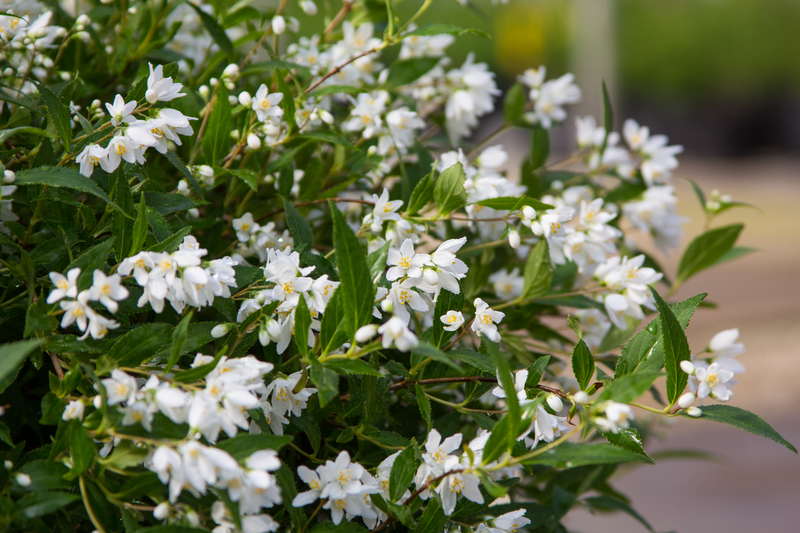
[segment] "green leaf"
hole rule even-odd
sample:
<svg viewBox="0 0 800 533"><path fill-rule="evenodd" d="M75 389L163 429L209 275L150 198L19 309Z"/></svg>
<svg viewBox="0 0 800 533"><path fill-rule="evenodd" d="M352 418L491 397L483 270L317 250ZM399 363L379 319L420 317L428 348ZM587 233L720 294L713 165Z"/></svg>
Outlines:
<svg viewBox="0 0 800 533"><path fill-rule="evenodd" d="M147 236L148 223L146 211L146 203L144 191L142 192L140 198L137 217L133 226L133 233L131 246L129 256L137 254L142 248Z"/></svg>
<svg viewBox="0 0 800 533"><path fill-rule="evenodd" d="M409 216L416 214L434 200L434 186L435 188L434 177L435 167L433 167L430 172L417 183L411 193L406 212Z"/></svg>
<svg viewBox="0 0 800 533"><path fill-rule="evenodd" d="M390 473L390 495L391 501L396 502L400 499L411 484L414 478L418 463L415 457L415 449L410 445L397 455L392 466Z"/></svg>
<svg viewBox="0 0 800 533"><path fill-rule="evenodd" d="M165 156L170 162L181 174L187 181L192 188L193 191L197 194L200 199L204 199L204 191L193 175L188 169L181 159L173 152L168 150L165 155Z"/></svg>
<svg viewBox="0 0 800 533"><path fill-rule="evenodd" d="M192 226L186 226L175 232L174 234L155 245L150 248L151 251L162 252L166 252L170 253L175 251L184 239L192 230Z"/></svg>
<svg viewBox="0 0 800 533"><path fill-rule="evenodd" d="M60 462L41 460L36 460L26 463L18 469L18 472L26 474L31 478L31 484L23 489L27 491L34 492L68 488L73 485L74 481L66 480L63 476L70 471L67 467Z"/></svg>
<svg viewBox="0 0 800 533"><path fill-rule="evenodd" d="M370 321L372 314L374 291L364 252L356 236L345 221L344 217L331 201L330 208L333 221L333 240L341 283L336 291L342 294L341 302L344 318L344 326L349 338L354 340L356 330Z"/></svg>
<svg viewBox="0 0 800 533"><path fill-rule="evenodd" d="M163 216L197 207L200 203L190 198L178 193L169 193L145 192L146 201L148 206L156 211Z"/></svg>
<svg viewBox="0 0 800 533"><path fill-rule="evenodd" d="M739 258L750 254L759 250L757 248L740 246L734 246L713 263L711 266L717 266L722 264Z"/></svg>
<svg viewBox="0 0 800 533"><path fill-rule="evenodd" d="M398 87L409 84L413 82L428 72L438 64L441 59L437 57L418 57L408 59L395 61L390 66L390 71L386 83L387 86L391 88Z"/></svg>
<svg viewBox="0 0 800 533"><path fill-rule="evenodd" d="M370 253L367 257L367 262L370 273L370 277L373 281L373 283L377 283L382 277L385 269L389 251L391 245L391 241L388 241L378 249Z"/></svg>
<svg viewBox="0 0 800 533"><path fill-rule="evenodd" d="M695 274L711 266L731 250L744 226L740 224L736 224L710 230L695 238L688 246L681 259L675 284L679 285Z"/></svg>
<svg viewBox="0 0 800 533"><path fill-rule="evenodd" d="M339 374L346 375L368 375L378 377L384 376L378 371L373 368L363 360L353 359L350 360L343 359L339 360L326 361L325 366L334 370Z"/></svg>
<svg viewBox="0 0 800 533"><path fill-rule="evenodd" d="M68 109L58 98L52 91L33 80L30 81L35 84L44 100L47 108L47 114L57 130L62 141L66 152L68 152L72 141L72 129L70 119L70 113Z"/></svg>
<svg viewBox="0 0 800 533"><path fill-rule="evenodd" d="M444 170L436 181L434 187L434 199L438 209L437 216L445 216L454 210L465 206L467 202L467 196L465 188L466 175L462 164L459 162Z"/></svg>
<svg viewBox="0 0 800 533"><path fill-rule="evenodd" d="M550 259L549 247L546 239L541 239L530 251L525 265L523 290L520 299L523 300L536 297L545 294L548 290L552 281L553 271Z"/></svg>
<svg viewBox="0 0 800 533"><path fill-rule="evenodd" d="M134 367L148 360L156 353L158 348L169 340L172 326L168 324L158 323L142 324L130 331L117 340L106 355L102 357L97 366L98 374L109 373L113 368L124 367Z"/></svg>
<svg viewBox="0 0 800 533"><path fill-rule="evenodd" d="M702 210L705 211L706 209L706 199L704 194L702 190L695 181L688 178L682 178L686 181L691 185L694 192L697 197L700 204Z"/></svg>
<svg viewBox="0 0 800 533"><path fill-rule="evenodd" d="M171 370L173 366L177 363L180 357L184 353L184 347L186 343L191 320L193 317L193 312L189 311L186 316L182 319L172 332L172 342L170 347L169 358L165 366L167 372Z"/></svg>
<svg viewBox="0 0 800 533"><path fill-rule="evenodd" d="M346 521L336 525L333 522L327 521L317 523L313 528L312 527L309 533L366 533L369 531L361 525L355 522L348 522Z"/></svg>
<svg viewBox="0 0 800 533"><path fill-rule="evenodd" d="M234 61L234 47L224 30L219 24L214 17L202 10L199 6L189 2L188 4L194 9L206 30L215 42L225 54L230 61Z"/></svg>
<svg viewBox="0 0 800 533"><path fill-rule="evenodd" d="M583 501L589 509L616 510L623 511L638 521L650 532L655 533L655 532L651 525L637 512L622 500L608 496L602 495L585 498Z"/></svg>
<svg viewBox="0 0 800 533"><path fill-rule="evenodd" d="M317 396L321 407L327 405L338 394L339 378L338 374L333 370L319 363L316 363L311 365L311 379L318 389Z"/></svg>
<svg viewBox="0 0 800 533"><path fill-rule="evenodd" d="M509 89L506 94L503 105L503 112L505 123L512 123L522 115L526 104L525 91L520 82L515 82Z"/></svg>
<svg viewBox="0 0 800 533"><path fill-rule="evenodd" d="M415 533L441 533L447 520L437 498L431 498L419 519L417 526L414 530Z"/></svg>
<svg viewBox="0 0 800 533"><path fill-rule="evenodd" d="M796 448L784 438L767 422L757 415L749 411L731 405L714 404L701 407L702 411L702 415L696 419L703 420L703 419L727 424L743 430L755 435L764 437L774 441L784 446L795 453L798 453ZM681 412L682 416L690 418L685 412Z"/></svg>
<svg viewBox="0 0 800 533"><path fill-rule="evenodd" d="M292 436L283 436L264 434L244 434L216 443L217 447L227 452L238 461L242 461L257 451L266 449L279 450L292 441Z"/></svg>
<svg viewBox="0 0 800 533"><path fill-rule="evenodd" d="M595 372L595 361L585 341L581 340L574 346L572 358L572 370L582 390L586 390L591 382Z"/></svg>
<svg viewBox="0 0 800 533"><path fill-rule="evenodd" d="M16 502L18 510L12 516L12 520L30 520L53 512L72 503L81 499L80 495L71 493L61 492L39 492L26 494Z"/></svg>
<svg viewBox="0 0 800 533"><path fill-rule="evenodd" d="M466 363L484 372L492 374L496 373L496 367L491 358L483 354L464 348L460 348L448 351L447 350L446 355L458 360Z"/></svg>
<svg viewBox="0 0 800 533"><path fill-rule="evenodd" d="M309 249L312 245L313 237L312 230L308 222L290 202L286 198L282 198L286 219L286 223L296 246L297 247L305 243Z"/></svg>
<svg viewBox="0 0 800 533"><path fill-rule="evenodd" d="M528 377L525 385L526 389L533 388L538 385L549 363L551 356L549 355L545 355L538 358L528 369Z"/></svg>
<svg viewBox="0 0 800 533"><path fill-rule="evenodd" d="M569 442L564 442L554 449L534 457L523 462L524 465L542 465L562 469L569 469L587 465L608 464L614 464L630 462L645 462L652 463L652 460L640 455L611 444L577 444Z"/></svg>
<svg viewBox="0 0 800 533"><path fill-rule="evenodd" d="M655 380L663 374L655 372L638 372L626 375L615 380L605 387L601 395L600 400L612 400L619 403L630 403L644 394L652 385Z"/></svg>
<svg viewBox="0 0 800 533"><path fill-rule="evenodd" d="M548 130L547 130L540 126L536 126L533 130L531 136L531 151L530 158L533 171L543 167L546 163L550 152L550 139Z"/></svg>
<svg viewBox="0 0 800 533"><path fill-rule="evenodd" d="M403 37L413 35L428 36L442 34L447 34L457 36L465 33L469 33L489 38L489 34L481 30L475 29L467 29L448 24L440 23L431 23L425 25L410 32L405 33Z"/></svg>
<svg viewBox="0 0 800 533"><path fill-rule="evenodd" d="M76 476L86 471L91 467L94 460L96 450L92 441L83 425L78 420L74 420L70 423L71 429L71 435L69 448L72 459L72 468L71 475Z"/></svg>
<svg viewBox="0 0 800 533"><path fill-rule="evenodd" d="M357 150L358 148L344 138L331 132L323 131L311 131L297 136L300 138L311 139L343 146L352 150Z"/></svg>
<svg viewBox="0 0 800 533"><path fill-rule="evenodd" d="M311 316L304 296L302 294L298 301L295 311L295 323L294 327L295 335L295 343L300 353L305 356L309 350L308 342L309 340L309 329L311 326Z"/></svg>
<svg viewBox="0 0 800 533"><path fill-rule="evenodd" d="M45 339L33 339L6 344L0 346L0 383L8 377L16 374L29 353L44 343Z"/></svg>
<svg viewBox="0 0 800 533"><path fill-rule="evenodd" d="M582 338L582 329L579 320L572 316L568 316L567 319L568 324L575 333L579 342Z"/></svg>
<svg viewBox="0 0 800 533"><path fill-rule="evenodd" d="M429 398L425 395L423 387L419 384L415 384L415 394L421 415L425 421L429 433L432 428L431 407Z"/></svg>
<svg viewBox="0 0 800 533"><path fill-rule="evenodd" d="M125 211L112 200L105 192L90 179L85 177L75 170L68 168L60 167L43 166L18 172L16 176L15 185L46 185L58 188L66 188L93 195L103 200L123 212Z"/></svg>
<svg viewBox="0 0 800 533"><path fill-rule="evenodd" d="M147 454L147 449L136 446L129 441L123 441L117 446L115 446L111 454L104 458L99 459L98 462L104 465L108 465L121 470L141 465Z"/></svg>
<svg viewBox="0 0 800 533"><path fill-rule="evenodd" d="M284 78L288 75L288 72L284 70L277 70L275 74L280 92L284 95L281 103L284 111L284 119L287 124L287 128L289 132L293 131L296 127L295 117L296 109L294 98L292 93Z"/></svg>
<svg viewBox="0 0 800 533"><path fill-rule="evenodd" d="M601 155L605 151L609 135L613 132L613 111L609 93L605 82L603 79L602 86L604 114L604 122L605 136L600 151Z"/></svg>
<svg viewBox="0 0 800 533"><path fill-rule="evenodd" d="M430 358L457 370L460 370L460 366L449 357L438 349L424 342L420 342L412 351L412 355L421 356L425 358Z"/></svg>
<svg viewBox="0 0 800 533"><path fill-rule="evenodd" d="M120 167L114 174L115 182L113 189L114 199L122 207L121 211L114 212L113 216L112 233L115 239L115 255L117 262L121 262L125 258L132 254L129 253L133 242L133 237L134 221L132 216L134 209L133 199L130 187L127 179L124 175Z"/></svg>
<svg viewBox="0 0 800 533"><path fill-rule="evenodd" d="M620 429L618 433L601 433L609 442L615 445L637 454L650 458L651 457L644 452L642 440L638 432L635 428L629 428L627 429Z"/></svg>
<svg viewBox="0 0 800 533"><path fill-rule="evenodd" d="M477 204L495 209L512 211L520 209L525 206L530 206L538 210L552 209L554 206L542 202L536 199L527 196L517 197L506 196L504 197L497 197L484 200L477 202Z"/></svg>
<svg viewBox="0 0 800 533"><path fill-rule="evenodd" d="M512 449L516 443L518 425L521 419L521 415L520 408L516 393L514 376L511 372L508 362L500 350L498 345L486 339L482 339L480 347L481 352L491 357L497 369L497 374L499 382L506 395L505 401L507 405L507 412L506 417L508 421L504 429L507 435L507 450Z"/></svg>
<svg viewBox="0 0 800 533"><path fill-rule="evenodd" d="M343 93L348 94L358 94L368 92L364 89L346 85L327 85L329 86L319 87L308 93L307 97L317 97L332 94L339 94Z"/></svg>
<svg viewBox="0 0 800 533"><path fill-rule="evenodd" d="M516 430L512 427L517 425L507 414L497 422L491 430L491 433L484 447L482 458L483 464L488 464L498 459L505 453L511 450L516 442L517 435Z"/></svg>
<svg viewBox="0 0 800 533"><path fill-rule="evenodd" d="M667 374L666 387L669 404L673 405L682 393L688 381L688 375L679 367L682 361L690 359L690 351L687 338L677 318L671 309L654 288L651 287L659 312L659 322L661 330L661 338L664 348L664 364Z"/></svg>
<svg viewBox="0 0 800 533"><path fill-rule="evenodd" d="M231 109L227 91L223 82L218 84L217 94L212 112L211 113L206 131L202 141L205 154L210 165L217 165L227 153L230 145L231 117Z"/></svg>

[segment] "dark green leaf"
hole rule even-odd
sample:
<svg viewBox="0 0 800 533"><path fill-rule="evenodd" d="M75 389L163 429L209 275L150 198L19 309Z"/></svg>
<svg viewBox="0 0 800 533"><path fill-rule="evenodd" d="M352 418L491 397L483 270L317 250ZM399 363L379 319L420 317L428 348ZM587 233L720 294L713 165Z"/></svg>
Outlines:
<svg viewBox="0 0 800 533"><path fill-rule="evenodd" d="M44 339L33 339L6 344L0 346L0 381L18 372L21 365L29 353L44 343Z"/></svg>
<svg viewBox="0 0 800 533"><path fill-rule="evenodd" d="M147 236L148 222L146 210L146 202L144 193L141 193L137 217L133 227L133 236L129 255L136 255L142 248Z"/></svg>
<svg viewBox="0 0 800 533"><path fill-rule="evenodd" d="M286 222L293 239L295 247L305 244L310 248L313 240L312 230L308 222L286 198L282 198L285 212Z"/></svg>
<svg viewBox="0 0 800 533"><path fill-rule="evenodd" d="M68 109L58 98L52 91L35 81L31 80L36 86L46 105L48 116L58 132L66 151L68 152L72 141L72 128L70 120L70 113Z"/></svg>
<svg viewBox="0 0 800 533"><path fill-rule="evenodd" d="M526 465L542 465L554 467L560 469L566 469L589 465L602 464L614 464L630 462L652 462L652 460L611 444L577 444L569 442L564 442L554 449L545 453L541 454L523 462Z"/></svg>
<svg viewBox="0 0 800 533"><path fill-rule="evenodd" d="M734 246L713 263L711 266L716 266L739 258L759 250L757 248L740 246Z"/></svg>
<svg viewBox="0 0 800 533"><path fill-rule="evenodd" d="M101 199L110 204L120 211L124 211L121 207L111 200L111 198L90 179L85 177L75 170L69 168L61 167L42 166L18 172L16 176L15 185L46 185L58 188L66 188L93 195Z"/></svg>
<svg viewBox="0 0 800 533"><path fill-rule="evenodd" d="M496 373L496 367L491 358L483 354L464 348L460 348L448 351L447 350L446 355L458 360L466 363L484 372L492 374Z"/></svg>
<svg viewBox="0 0 800 533"><path fill-rule="evenodd" d="M687 339L682 327L674 313L653 287L651 288L659 311L659 323L661 330L660 340L663 344L664 356L664 364L667 374L667 395L670 405L674 404L682 393L688 381L688 375L679 367L682 361L690 359L690 351Z"/></svg>
<svg viewBox="0 0 800 533"><path fill-rule="evenodd" d="M194 200L179 193L169 193L145 192L147 206L153 209L163 216L197 207L200 204Z"/></svg>
<svg viewBox="0 0 800 533"><path fill-rule="evenodd" d="M626 375L615 380L609 385L605 387L601 396L600 400L612 400L619 403L630 403L644 394L652 385L655 380L662 375L661 373L639 372Z"/></svg>
<svg viewBox="0 0 800 533"><path fill-rule="evenodd" d="M370 366L364 360L352 359L349 360L343 359L325 362L325 366L332 369L340 374L347 375L367 375L379 377L383 376L381 373Z"/></svg>
<svg viewBox="0 0 800 533"><path fill-rule="evenodd" d="M424 208L434 200L434 187L435 189L434 176L435 168L432 168L429 174L425 175L416 185L412 191L410 197L406 211L408 215L414 215Z"/></svg>
<svg viewBox="0 0 800 533"><path fill-rule="evenodd" d="M508 362L500 350L498 345L486 339L482 339L480 347L482 353L491 357L497 370L498 381L506 395L505 401L507 405L507 413L505 418L509 420L504 428L507 435L507 449L512 449L515 444L518 433L518 426L521 420L521 415L520 408L516 393L514 376L511 372Z"/></svg>
<svg viewBox="0 0 800 533"><path fill-rule="evenodd" d="M98 364L97 369L98 374L106 373L117 367L134 367L150 359L157 351L159 347L169 341L172 327L168 324L158 323L150 323L139 326L119 338Z"/></svg>
<svg viewBox="0 0 800 533"><path fill-rule="evenodd" d="M118 263L130 255L130 252L133 242L134 218L133 220L134 204L129 182L120 168L114 173L115 183L113 189L114 199L121 206L121 211L114 212L113 217L112 233L115 239L114 243L115 247L115 255Z"/></svg>
<svg viewBox="0 0 800 533"><path fill-rule="evenodd" d="M533 130L531 136L531 156L530 156L532 168L534 171L542 167L546 164L550 149L550 144L549 131L540 126L536 126Z"/></svg>
<svg viewBox="0 0 800 533"><path fill-rule="evenodd" d="M429 432L432 428L431 407L429 398L425 395L423 387L416 383L414 389L420 413L425 421Z"/></svg>
<svg viewBox="0 0 800 533"><path fill-rule="evenodd" d="M19 520L30 520L53 512L72 503L81 499L80 495L71 493L61 492L39 492L26 494L16 502L18 510L12 517L12 519Z"/></svg>
<svg viewBox="0 0 800 533"><path fill-rule="evenodd" d="M71 474L74 476L87 471L92 465L96 451L93 443L86 430L79 421L74 420L70 423L71 429L71 435L69 447L73 465Z"/></svg>
<svg viewBox="0 0 800 533"><path fill-rule="evenodd" d="M395 502L400 499L411 484L413 480L418 464L414 454L414 448L410 446L404 449L395 459L390 472L390 495L391 501Z"/></svg>
<svg viewBox="0 0 800 533"><path fill-rule="evenodd" d="M436 181L434 187L434 198L438 211L437 216L445 216L454 210L465 206L467 202L467 196L465 188L466 175L462 164L459 162L444 170Z"/></svg>
<svg viewBox="0 0 800 533"><path fill-rule="evenodd" d="M181 174L187 181L192 188L196 195L197 194L200 199L204 199L204 191L193 175L188 169L178 155L171 151L167 151L165 155L170 162Z"/></svg>
<svg viewBox="0 0 800 533"><path fill-rule="evenodd" d="M209 118L208 126L202 141L205 154L208 162L212 165L217 165L227 153L230 144L231 120L231 108L229 103L227 90L224 83L219 83L217 87L217 94L213 109Z"/></svg>
<svg viewBox="0 0 800 533"><path fill-rule="evenodd" d="M435 360L457 370L460 370L459 365L452 360L448 355L443 353L438 349L424 342L420 342L412 351L412 354Z"/></svg>
<svg viewBox="0 0 800 533"><path fill-rule="evenodd" d="M365 93L367 90L347 85L327 85L329 86L319 87L308 93L308 97L316 97L331 94L338 94L342 93L351 94Z"/></svg>
<svg viewBox="0 0 800 533"><path fill-rule="evenodd" d="M295 336L295 343L300 353L306 355L309 350L309 329L311 326L311 316L304 296L302 294L298 301L295 311L295 322L294 326ZM311 337L313 346L313 332Z"/></svg>
<svg viewBox="0 0 800 533"><path fill-rule="evenodd" d="M609 442L615 445L637 454L650 458L644 451L642 440L638 432L635 428L630 428L626 429L619 429L619 433L601 433Z"/></svg>
<svg viewBox="0 0 800 533"><path fill-rule="evenodd" d="M525 91L521 83L517 82L510 87L506 94L503 105L503 112L505 123L511 123L521 116L524 110L526 104Z"/></svg>
<svg viewBox="0 0 800 533"><path fill-rule="evenodd" d="M298 135L299 138L312 139L333 144L340 145L352 150L357 150L357 147L342 137L333 133L325 131L313 131Z"/></svg>
<svg viewBox="0 0 800 533"><path fill-rule="evenodd" d="M227 452L237 460L242 461L257 451L266 449L279 450L293 440L291 436L281 436L265 434L244 434L216 443L217 447Z"/></svg>
<svg viewBox="0 0 800 533"><path fill-rule="evenodd" d="M170 347L169 358L165 366L165 371L170 371L172 368L178 361L180 357L184 353L184 347L187 340L190 324L193 317L193 312L189 311L186 315L175 328L172 333L172 342Z"/></svg>
<svg viewBox="0 0 800 533"><path fill-rule="evenodd" d="M701 406L702 414L698 419L724 423L743 430L755 435L761 436L774 441L784 446L793 452L798 453L796 448L779 434L770 424L757 415L749 411L731 405L713 404L711 405ZM692 418L684 413L680 413L687 418Z"/></svg>
<svg viewBox="0 0 800 533"><path fill-rule="evenodd" d="M611 510L619 510L626 513L638 521L649 531L655 533L651 525L637 512L626 503L624 501L608 496L603 495L586 498L583 500L590 510L594 509Z"/></svg>
<svg viewBox="0 0 800 533"><path fill-rule="evenodd" d="M551 357L550 355L545 355L538 358L528 369L528 377L525 384L526 389L536 387L539 383L546 369Z"/></svg>
<svg viewBox="0 0 800 533"><path fill-rule="evenodd" d="M426 507L418 521L417 527L414 529L415 533L441 533L446 522L447 518L442 510L437 498L431 498L428 502Z"/></svg>
<svg viewBox="0 0 800 533"><path fill-rule="evenodd" d="M744 226L740 224L736 224L710 230L695 238L688 246L681 259L675 283L679 285L695 274L711 266L726 254L734 245Z"/></svg>
<svg viewBox="0 0 800 533"><path fill-rule="evenodd" d="M392 88L410 84L425 74L438 64L441 59L437 57L417 57L408 59L396 61L391 64L388 78L386 82L387 86Z"/></svg>
<svg viewBox="0 0 800 533"><path fill-rule="evenodd" d="M573 372L582 390L586 390L591 382L595 372L595 361L585 341L581 340L574 346L572 358L572 366Z"/></svg>
<svg viewBox="0 0 800 533"><path fill-rule="evenodd" d="M553 277L553 271L550 259L549 247L546 239L541 239L530 251L526 263L524 271L524 280L523 289L521 297L522 300L536 297L545 294L549 288Z"/></svg>
<svg viewBox="0 0 800 533"><path fill-rule="evenodd" d="M317 396L319 400L320 406L325 407L338 393L339 377L337 373L333 370L324 366L320 363L312 364L311 371L311 379L318 389Z"/></svg>

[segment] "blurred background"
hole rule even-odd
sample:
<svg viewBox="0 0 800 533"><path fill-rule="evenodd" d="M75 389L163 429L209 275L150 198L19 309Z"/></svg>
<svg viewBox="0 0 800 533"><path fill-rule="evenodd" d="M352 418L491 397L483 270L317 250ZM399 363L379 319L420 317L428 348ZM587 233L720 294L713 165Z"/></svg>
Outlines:
<svg viewBox="0 0 800 533"><path fill-rule="evenodd" d="M546 64L549 78L573 71L584 93L583 103L568 110L573 114L602 116L601 81L605 80L611 92L617 129L630 117L686 147L674 183L681 202L680 213L693 219L686 227L686 243L702 231L702 211L688 184L679 178L692 178L708 193L714 188L761 209L737 209L718 217L717 225L741 221L747 224L739 244L759 248L759 252L696 276L680 290L677 299L706 291L719 310L700 309L687 330L691 346L704 347L715 333L737 326L748 351L739 358L748 368L736 388L733 404L758 413L795 445L800 445L800 348L800 219L800 0L512 0L504 6L478 0L473 7L460 8L450 1L435 2L427 19L486 30L493 39L462 35L448 51L457 65L472 50L478 61L487 61L505 90L524 69ZM714 454L714 461L674 459L621 471L615 485L632 499L633 507L649 520L656 531L744 533L754 531L800 531L800 458L777 444L719 424L679 419L647 451L668 455L670 450L691 449ZM572 531L591 533L634 533L646 530L628 515L592 516L580 509L570 513L567 522ZM509 169L512 175L529 144L525 132L511 132L499 140L513 154ZM554 135L554 160L574 149L573 119ZM665 257L654 250L671 277L680 258ZM498 116L474 136L478 142L503 119ZM407 17L420 3L410 0L399 4Z"/></svg>

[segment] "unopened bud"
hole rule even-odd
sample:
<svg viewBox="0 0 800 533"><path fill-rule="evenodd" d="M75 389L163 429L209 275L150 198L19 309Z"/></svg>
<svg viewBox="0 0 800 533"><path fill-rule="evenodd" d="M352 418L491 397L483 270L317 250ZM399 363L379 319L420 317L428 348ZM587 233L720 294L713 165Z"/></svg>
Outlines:
<svg viewBox="0 0 800 533"><path fill-rule="evenodd" d="M218 83L218 78L212 77L209 81L209 85L212 87L216 87L216 86Z"/></svg>
<svg viewBox="0 0 800 533"><path fill-rule="evenodd" d="M158 520L165 520L169 515L170 507L168 502L163 502L157 505L153 511L153 516Z"/></svg>
<svg viewBox="0 0 800 533"><path fill-rule="evenodd" d="M536 216L536 212L534 208L530 206L524 206L522 209L522 214L525 218L530 219L534 219Z"/></svg>
<svg viewBox="0 0 800 533"><path fill-rule="evenodd" d="M138 11L136 7L131 7L129 8L128 9L128 13L132 15L135 15Z"/></svg>
<svg viewBox="0 0 800 533"><path fill-rule="evenodd" d="M4 172L3 179L3 183L6 184L13 184L15 180L15 174L13 171L9 170L5 170Z"/></svg>
<svg viewBox="0 0 800 533"><path fill-rule="evenodd" d="M692 406L696 400L696 395L691 392L687 392L678 399L678 404L681 408L686 409Z"/></svg>
<svg viewBox="0 0 800 533"><path fill-rule="evenodd" d="M318 110L318 112L319 116L324 123L329 124L333 124L334 120L333 116L328 111L324 110Z"/></svg>
<svg viewBox="0 0 800 533"><path fill-rule="evenodd" d="M247 144L250 149L255 150L261 148L261 140L258 136L251 132L247 137Z"/></svg>
<svg viewBox="0 0 800 533"><path fill-rule="evenodd" d="M426 267L423 271L423 277L426 283L430 285L435 285L439 283L438 275L434 270Z"/></svg>
<svg viewBox="0 0 800 533"><path fill-rule="evenodd" d="M229 95L228 97L229 105L232 107L237 105L238 101L237 97L233 95ZM229 91L233 89L232 85L231 87L228 87Z"/></svg>
<svg viewBox="0 0 800 533"><path fill-rule="evenodd" d="M563 408L563 403L559 396L551 393L547 396L546 400L549 406L556 412L560 412Z"/></svg>
<svg viewBox="0 0 800 533"><path fill-rule="evenodd" d="M590 403L590 398L587 393L583 391L579 391L573 395L573 399L576 404L580 405L584 405Z"/></svg>
<svg viewBox="0 0 800 533"><path fill-rule="evenodd" d="M555 180L551 182L551 188L556 191L560 191L563 190L564 186L563 182L559 180Z"/></svg>
<svg viewBox="0 0 800 533"><path fill-rule="evenodd" d="M313 16L317 14L317 7L315 3L311 0L300 0L300 6L304 13L310 16Z"/></svg>
<svg viewBox="0 0 800 533"><path fill-rule="evenodd" d="M92 401L93 405L96 409L100 409L102 406L102 398L99 394L95 396L94 397Z"/></svg>
<svg viewBox="0 0 800 533"><path fill-rule="evenodd" d="M392 312L393 308L393 304L388 298L381 301L381 309L386 312Z"/></svg>
<svg viewBox="0 0 800 533"><path fill-rule="evenodd" d="M221 324L216 326L211 330L211 334L213 338L220 338L224 336L229 332L231 328L230 324Z"/></svg>
<svg viewBox="0 0 800 533"><path fill-rule="evenodd" d="M521 238L519 232L515 228L511 228L508 233L508 238L509 244L513 249L517 249L521 242Z"/></svg>
<svg viewBox="0 0 800 533"><path fill-rule="evenodd" d="M198 209L196 208L192 208L187 211L187 213L190 218L199 218L200 214Z"/></svg>
<svg viewBox="0 0 800 533"><path fill-rule="evenodd" d="M205 99L207 100L210 95L210 91L209 87L205 85L201 85L198 89L199 94Z"/></svg>
<svg viewBox="0 0 800 533"><path fill-rule="evenodd" d="M238 96L238 102L242 105L246 107L250 107L252 103L252 98L249 92L245 91L242 91Z"/></svg>
<svg viewBox="0 0 800 533"><path fill-rule="evenodd" d="M274 34L279 35L285 31L286 27L286 21L282 16L278 15L272 18L272 27Z"/></svg>
<svg viewBox="0 0 800 533"><path fill-rule="evenodd" d="M239 72L239 67L236 63L232 63L227 65L223 72L223 77L231 78L235 79L239 76L240 70Z"/></svg>
<svg viewBox="0 0 800 533"><path fill-rule="evenodd" d="M13 462L9 460L5 460L3 464L5 469L7 470L11 470L13 467Z"/></svg>
<svg viewBox="0 0 800 533"><path fill-rule="evenodd" d="M27 487L31 485L31 479L29 475L22 473L19 473L15 474L15 480L17 484L23 487Z"/></svg>
<svg viewBox="0 0 800 533"><path fill-rule="evenodd" d="M686 411L686 415L696 418L702 416L702 411L700 408L696 407L689 407Z"/></svg>
<svg viewBox="0 0 800 533"><path fill-rule="evenodd" d="M371 156L376 154L377 152L377 147L374 145L373 145L368 148L368 155L370 155Z"/></svg>
<svg viewBox="0 0 800 533"><path fill-rule="evenodd" d="M690 375L694 375L695 371L695 365L689 361L685 360L680 363L681 370L682 369L686 374Z"/></svg>
<svg viewBox="0 0 800 533"><path fill-rule="evenodd" d="M363 326L357 330L355 336L355 340L360 343L364 343L369 341L370 339L374 337L378 329L378 325L372 324L367 325Z"/></svg>
<svg viewBox="0 0 800 533"><path fill-rule="evenodd" d="M90 18L85 14L81 14L76 20L76 24L80 25L85 26L89 25L91 22Z"/></svg>

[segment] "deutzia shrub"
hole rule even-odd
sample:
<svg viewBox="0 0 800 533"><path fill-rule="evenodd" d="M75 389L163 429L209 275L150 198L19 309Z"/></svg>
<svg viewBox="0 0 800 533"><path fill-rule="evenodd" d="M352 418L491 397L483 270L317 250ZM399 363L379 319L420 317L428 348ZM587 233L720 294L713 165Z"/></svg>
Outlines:
<svg viewBox="0 0 800 533"><path fill-rule="evenodd" d="M409 19L396 16L392 1L263 6L262 2L78 2L15 2L0 18L1 105L0 272L0 527L3 531L196 532L233 533L363 531L471 532L566 531L560 521L572 506L635 513L608 481L619 463L653 461L644 449L654 421L678 416L728 423L795 449L760 418L730 404L737 375L745 371L738 329L722 331L704 348L689 346L684 331L707 294L674 301L675 290L696 273L749 252L736 244L742 225L715 226L714 216L741 204L715 190L708 201L696 186L709 228L681 251L682 230L673 177L682 148L631 119L616 125L607 95L603 120L577 117L576 150L566 162L548 163L550 131L563 125L582 92L572 74L554 76L543 66L524 71L502 99L493 73L470 54L462 64L448 58L447 49L466 29L443 23L422 24L429 0ZM511 127L528 131L532 144L519 172L508 173L509 153L494 139ZM681 258L677 272L666 272L636 244L647 241ZM480 145L468 141L483 117L502 108L503 124ZM325 20L323 33L299 36L311 16Z"/></svg>

